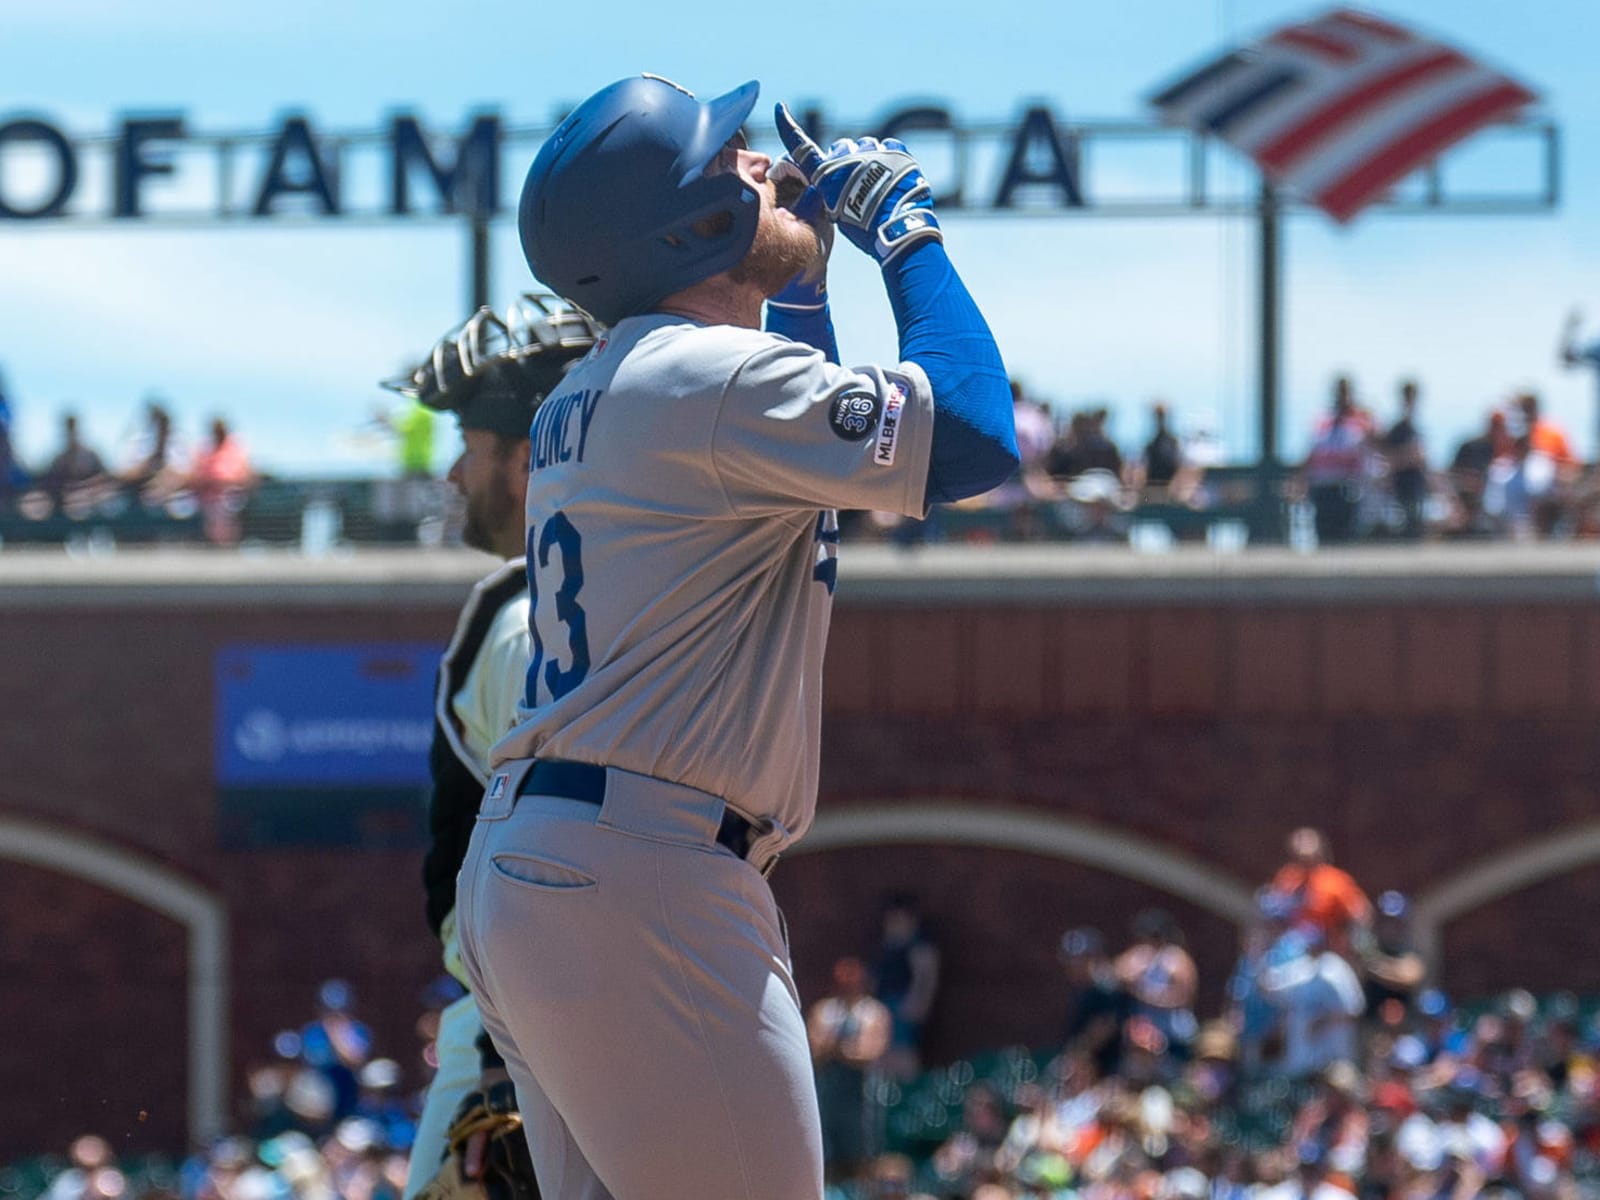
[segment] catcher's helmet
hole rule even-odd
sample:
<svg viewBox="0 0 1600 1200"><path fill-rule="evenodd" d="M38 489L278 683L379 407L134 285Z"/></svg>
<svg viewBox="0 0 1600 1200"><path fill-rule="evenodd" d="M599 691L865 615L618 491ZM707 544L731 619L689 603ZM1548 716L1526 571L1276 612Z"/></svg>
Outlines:
<svg viewBox="0 0 1600 1200"><path fill-rule="evenodd" d="M604 332L590 316L551 296L527 292L512 305L503 319L486 306L441 338L426 359L408 374L385 382L386 387L412 397L435 411L455 413L463 429L481 429L511 437L527 437L533 413L574 362L588 351Z"/></svg>
<svg viewBox="0 0 1600 1200"><path fill-rule="evenodd" d="M551 288L608 324L645 311L666 296L738 264L754 240L760 209L757 192L732 173L705 176L704 170L742 126L756 100L760 85L753 81L704 104L672 82L647 74L613 83L585 101L546 140L530 169L520 199L519 224L522 246L533 274ZM713 234L695 232L695 223L726 213L732 215Z"/></svg>

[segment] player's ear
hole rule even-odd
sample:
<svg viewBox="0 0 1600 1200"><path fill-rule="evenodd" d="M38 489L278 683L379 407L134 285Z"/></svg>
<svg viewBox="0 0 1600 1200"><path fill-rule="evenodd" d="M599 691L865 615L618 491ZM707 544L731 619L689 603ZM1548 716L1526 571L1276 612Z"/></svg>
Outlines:
<svg viewBox="0 0 1600 1200"><path fill-rule="evenodd" d="M520 438L510 443L507 448L508 477L513 481L513 487L519 492L525 492L531 461L531 442L529 438Z"/></svg>

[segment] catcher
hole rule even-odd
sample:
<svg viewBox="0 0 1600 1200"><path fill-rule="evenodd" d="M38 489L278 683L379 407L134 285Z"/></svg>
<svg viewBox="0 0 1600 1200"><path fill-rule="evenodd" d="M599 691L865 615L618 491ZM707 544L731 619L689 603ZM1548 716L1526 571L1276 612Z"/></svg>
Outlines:
<svg viewBox="0 0 1600 1200"><path fill-rule="evenodd" d="M464 502L464 543L508 560L473 588L440 665L435 697L435 727L431 756L430 846L423 869L429 923L441 941L445 968L465 984L455 926L455 884L485 786L488 748L512 726L529 659L529 596L524 560L524 501L530 458L529 429L535 411L569 366L593 345L601 330L589 318L550 296L526 295L501 319L486 307L438 342L428 360L388 386L438 411L456 414L464 447L447 475ZM504 1200L537 1198L538 1190L511 1083L468 994L443 1010L436 1039L438 1070L430 1086L412 1152L405 1196L436 1200L469 1195Z"/></svg>

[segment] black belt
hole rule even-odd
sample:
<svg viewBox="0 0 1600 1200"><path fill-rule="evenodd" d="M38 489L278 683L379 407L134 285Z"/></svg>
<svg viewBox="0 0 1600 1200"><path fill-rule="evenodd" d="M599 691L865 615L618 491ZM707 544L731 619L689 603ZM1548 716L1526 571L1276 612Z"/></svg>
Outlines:
<svg viewBox="0 0 1600 1200"><path fill-rule="evenodd" d="M598 765L565 760L541 759L525 774L518 796L545 795L581 801L599 806L604 802L606 783L606 768ZM715 840L742 859L747 859L752 845L760 835L756 827L725 804L721 821Z"/></svg>

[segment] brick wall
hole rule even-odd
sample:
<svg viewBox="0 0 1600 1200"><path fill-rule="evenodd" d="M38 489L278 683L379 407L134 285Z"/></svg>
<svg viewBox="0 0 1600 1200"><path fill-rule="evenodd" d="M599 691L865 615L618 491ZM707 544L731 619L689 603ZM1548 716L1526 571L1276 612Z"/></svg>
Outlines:
<svg viewBox="0 0 1600 1200"><path fill-rule="evenodd" d="M1290 827L1311 822L1329 831L1341 862L1370 888L1424 889L1494 851L1593 821L1600 768L1600 617L1585 603L1378 601L942 604L851 602L843 587L829 653L821 812L928 799L1021 807L1160 842L1249 885L1273 871ZM167 604L8 607L0 627L0 814L91 835L170 868L221 897L230 915L232 1072L236 1091L276 1030L308 1020L319 980L350 978L380 1048L417 1079L419 993L437 972L415 879L421 850L223 851L218 848L212 746L212 654L231 642L445 641L464 590L410 600L403 585L384 602L194 604L177 589ZM55 1148L89 1127L139 1146L182 1141L185 942L181 929L98 886L0 859L0 1025L13 1032L0 1072L0 1155ZM1061 990L1052 950L1062 928L1092 922L1118 942L1134 910L1158 902L1182 920L1213 1003L1234 954L1234 929L1215 913L1093 865L972 846L850 848L791 857L775 876L804 990L815 996L835 955L872 949L876 900L887 890L918 890L945 950L946 983L932 1028L935 1057L1002 1042L1046 1042L1060 1026ZM1600 991L1600 963L1585 952L1585 918L1600 897L1600 867L1586 867L1504 898L1445 928L1445 985L1468 993L1522 983Z"/></svg>

